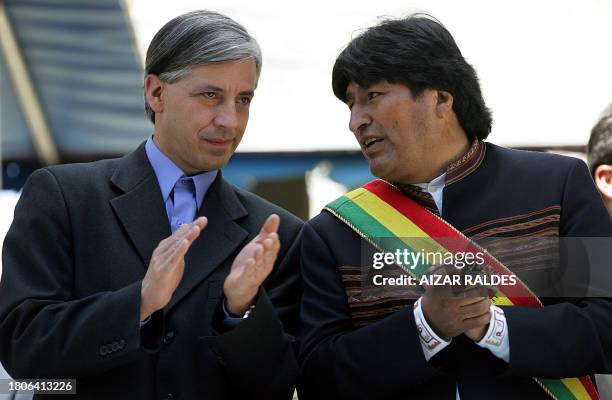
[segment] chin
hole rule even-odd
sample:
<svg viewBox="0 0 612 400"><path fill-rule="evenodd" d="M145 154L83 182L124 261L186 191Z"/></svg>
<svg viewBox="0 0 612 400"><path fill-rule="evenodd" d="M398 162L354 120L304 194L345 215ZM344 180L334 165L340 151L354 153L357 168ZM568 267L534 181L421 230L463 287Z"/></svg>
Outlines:
<svg viewBox="0 0 612 400"><path fill-rule="evenodd" d="M229 160L229 158L225 158L223 159L215 159L211 160L211 159L207 160L206 165L209 168L205 169L208 171L221 169L226 166Z"/></svg>
<svg viewBox="0 0 612 400"><path fill-rule="evenodd" d="M378 172L370 170L370 171L375 178L381 179L385 181L392 182L394 182L393 178L389 175L381 172Z"/></svg>
<svg viewBox="0 0 612 400"><path fill-rule="evenodd" d="M380 179L386 180L390 181L389 174L390 176L389 171L380 166L378 166L370 164L370 170L373 176L374 176Z"/></svg>

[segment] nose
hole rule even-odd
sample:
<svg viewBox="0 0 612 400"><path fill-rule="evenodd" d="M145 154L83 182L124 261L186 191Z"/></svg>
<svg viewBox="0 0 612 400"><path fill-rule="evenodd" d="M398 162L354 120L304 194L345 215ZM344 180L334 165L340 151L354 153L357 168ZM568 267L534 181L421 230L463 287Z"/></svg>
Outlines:
<svg viewBox="0 0 612 400"><path fill-rule="evenodd" d="M234 102L228 101L218 107L216 111L214 122L216 126L225 128L230 129L235 129L239 126L241 118L237 109L237 106Z"/></svg>
<svg viewBox="0 0 612 400"><path fill-rule="evenodd" d="M351 113L349 123L349 129L356 135L358 134L366 127L371 123L371 118L367 112L361 107L355 104L351 109Z"/></svg>

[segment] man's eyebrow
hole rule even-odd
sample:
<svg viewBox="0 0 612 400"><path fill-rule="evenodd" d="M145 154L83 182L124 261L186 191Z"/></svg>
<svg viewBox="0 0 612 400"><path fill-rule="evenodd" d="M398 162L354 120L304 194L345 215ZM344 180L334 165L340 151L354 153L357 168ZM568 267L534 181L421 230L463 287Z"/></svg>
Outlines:
<svg viewBox="0 0 612 400"><path fill-rule="evenodd" d="M207 84L199 87L197 87L195 91L199 93L202 92L208 91L215 92L224 92L224 89L221 88L211 84ZM254 90L249 90L240 92L239 93L240 96L247 96L254 97Z"/></svg>
<svg viewBox="0 0 612 400"><path fill-rule="evenodd" d="M211 84L207 84L200 86L196 87L196 91L199 92L209 91L214 92L223 92L223 89L219 87L215 86Z"/></svg>

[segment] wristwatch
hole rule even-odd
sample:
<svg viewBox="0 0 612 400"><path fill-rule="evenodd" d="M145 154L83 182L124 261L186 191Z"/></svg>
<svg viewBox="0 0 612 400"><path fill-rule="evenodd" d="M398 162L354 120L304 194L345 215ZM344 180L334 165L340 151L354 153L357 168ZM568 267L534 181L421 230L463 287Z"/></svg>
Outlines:
<svg viewBox="0 0 612 400"><path fill-rule="evenodd" d="M247 319L248 317L255 308L255 305L251 305L246 311L242 317L242 319Z"/></svg>

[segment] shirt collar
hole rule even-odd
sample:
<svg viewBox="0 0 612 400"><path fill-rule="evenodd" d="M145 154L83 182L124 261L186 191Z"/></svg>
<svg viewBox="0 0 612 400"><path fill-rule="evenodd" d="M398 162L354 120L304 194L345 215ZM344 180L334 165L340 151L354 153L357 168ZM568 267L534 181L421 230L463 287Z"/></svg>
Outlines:
<svg viewBox="0 0 612 400"><path fill-rule="evenodd" d="M477 169L484 159L486 149L486 145L478 139L474 139L468 151L456 160L450 163L443 174L435 178L430 183L408 184L403 184L395 183L396 186L419 188L420 189L427 189L428 186L434 185L435 187L442 186L447 186L465 177Z"/></svg>
<svg viewBox="0 0 612 400"><path fill-rule="evenodd" d="M466 153L448 166L445 172L428 183L412 184L406 184L394 183L395 186L418 203L432 211L437 212L437 207L430 193L440 188L444 188L465 177L477 169L484 159L486 147L484 143L477 139L474 140Z"/></svg>
<svg viewBox="0 0 612 400"><path fill-rule="evenodd" d="M445 186L446 175L447 173L445 172L440 175L428 183L418 183L413 185L416 186L431 193L432 192L436 190Z"/></svg>
<svg viewBox="0 0 612 400"><path fill-rule="evenodd" d="M475 138L467 152L448 166L446 170L445 187L465 177L470 174L478 168L484 159L486 150L486 145L481 141Z"/></svg>
<svg viewBox="0 0 612 400"><path fill-rule="evenodd" d="M146 154L158 180L164 202L168 200L170 194L178 179L185 176L184 172L169 158L157 147L153 140L153 136L150 136L147 140L145 147ZM199 209L208 190L217 175L218 170L213 170L190 176L194 183L198 208Z"/></svg>

